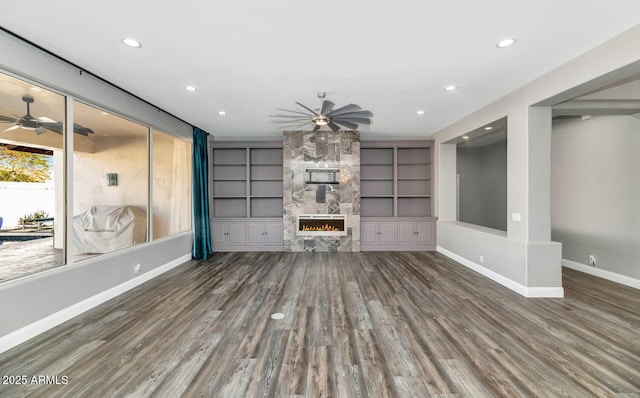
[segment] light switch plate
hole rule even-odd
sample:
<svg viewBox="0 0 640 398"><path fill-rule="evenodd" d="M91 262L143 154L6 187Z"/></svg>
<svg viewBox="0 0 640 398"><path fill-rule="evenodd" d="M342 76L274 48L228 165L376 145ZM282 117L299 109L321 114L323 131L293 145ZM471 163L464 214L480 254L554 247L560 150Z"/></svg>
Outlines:
<svg viewBox="0 0 640 398"><path fill-rule="evenodd" d="M522 220L521 215L521 213L512 213L512 220L515 221L520 222Z"/></svg>

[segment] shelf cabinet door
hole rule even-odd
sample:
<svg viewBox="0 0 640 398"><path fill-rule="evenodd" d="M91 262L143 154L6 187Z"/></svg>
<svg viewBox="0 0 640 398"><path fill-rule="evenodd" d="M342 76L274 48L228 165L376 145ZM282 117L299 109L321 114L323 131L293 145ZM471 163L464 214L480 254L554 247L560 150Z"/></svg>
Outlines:
<svg viewBox="0 0 640 398"><path fill-rule="evenodd" d="M398 223L398 244L412 244L416 243L416 223L408 221L402 221Z"/></svg>
<svg viewBox="0 0 640 398"><path fill-rule="evenodd" d="M227 223L213 222L211 226L212 238L212 243L217 246L226 245L226 237Z"/></svg>
<svg viewBox="0 0 640 398"><path fill-rule="evenodd" d="M245 223L241 222L230 222L226 225L228 225L227 238L228 238L227 243L230 245L245 245Z"/></svg>
<svg viewBox="0 0 640 398"><path fill-rule="evenodd" d="M397 240L396 235L396 230L397 222L384 222L380 221L379 224L378 244L396 244Z"/></svg>
<svg viewBox="0 0 640 398"><path fill-rule="evenodd" d="M417 233L416 235L416 244L435 244L435 221L426 221L422 222L415 222L415 229Z"/></svg>
<svg viewBox="0 0 640 398"><path fill-rule="evenodd" d="M361 224L361 244L377 244L378 238L378 222L372 221L362 221Z"/></svg>
<svg viewBox="0 0 640 398"><path fill-rule="evenodd" d="M265 238L265 229L264 222L247 222L247 244L252 245L260 245L264 244Z"/></svg>
<svg viewBox="0 0 640 398"><path fill-rule="evenodd" d="M265 239L264 243L268 245L283 245L283 222L265 222Z"/></svg>
<svg viewBox="0 0 640 398"><path fill-rule="evenodd" d="M283 245L283 226L282 222L263 222L260 221L256 222L247 222L247 245Z"/></svg>
<svg viewBox="0 0 640 398"><path fill-rule="evenodd" d="M233 246L244 245L246 240L245 237L245 224L242 222L222 222L214 221L211 226L212 234L212 243L217 246Z"/></svg>

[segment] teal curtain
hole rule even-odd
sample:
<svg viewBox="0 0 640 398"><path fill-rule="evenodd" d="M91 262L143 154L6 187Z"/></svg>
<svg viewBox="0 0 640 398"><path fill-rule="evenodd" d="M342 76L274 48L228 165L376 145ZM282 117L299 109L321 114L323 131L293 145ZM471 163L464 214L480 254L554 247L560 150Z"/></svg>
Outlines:
<svg viewBox="0 0 640 398"><path fill-rule="evenodd" d="M193 150L192 173L193 200L194 222L194 229L193 227L194 238L192 250L192 257L195 259L206 259L213 255L211 240L209 209L208 186L208 146L207 141L208 133L194 126L193 133Z"/></svg>

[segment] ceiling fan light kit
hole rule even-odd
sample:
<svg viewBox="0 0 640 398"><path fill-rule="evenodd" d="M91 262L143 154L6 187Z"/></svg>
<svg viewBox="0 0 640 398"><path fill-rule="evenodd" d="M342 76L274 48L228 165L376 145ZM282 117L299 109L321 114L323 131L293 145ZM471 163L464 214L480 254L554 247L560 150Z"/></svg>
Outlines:
<svg viewBox="0 0 640 398"><path fill-rule="evenodd" d="M335 103L325 100L326 93L320 91L317 95L322 102L320 109L316 111L304 105L299 102L295 102L300 108L292 110L277 108L280 111L288 113L284 114L269 115L271 117L281 119L274 122L286 128L292 127L299 128L310 124L314 126L312 131L316 131L326 125L334 132L340 131L341 126L353 130L357 130L360 124L364 124L369 125L373 116L372 112L364 110L359 106L355 104L349 104L334 110Z"/></svg>

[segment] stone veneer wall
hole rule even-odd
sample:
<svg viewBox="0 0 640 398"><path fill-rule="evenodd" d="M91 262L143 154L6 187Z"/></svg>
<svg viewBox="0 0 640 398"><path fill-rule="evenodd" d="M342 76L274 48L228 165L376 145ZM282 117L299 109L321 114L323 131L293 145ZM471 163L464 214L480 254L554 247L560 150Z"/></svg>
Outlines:
<svg viewBox="0 0 640 398"><path fill-rule="evenodd" d="M284 249L291 252L310 251L360 251L360 136L358 131L340 131L335 133L330 131L296 131L294 132L284 132L283 147L283 163ZM347 216L346 224L347 236L337 237L313 236L296 236L297 218L298 214L343 214ZM305 179L305 169L311 167L326 167L340 167L339 184L306 184Z"/></svg>

